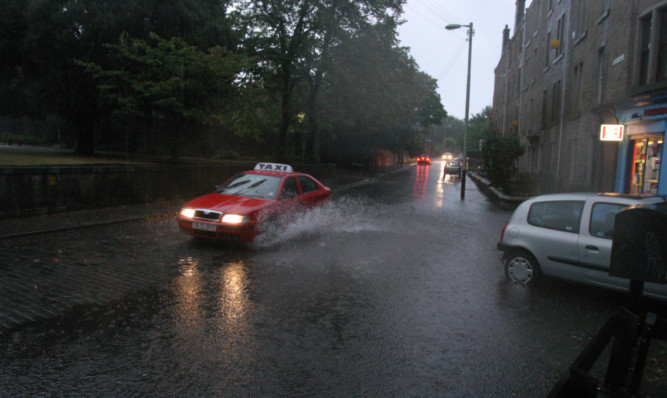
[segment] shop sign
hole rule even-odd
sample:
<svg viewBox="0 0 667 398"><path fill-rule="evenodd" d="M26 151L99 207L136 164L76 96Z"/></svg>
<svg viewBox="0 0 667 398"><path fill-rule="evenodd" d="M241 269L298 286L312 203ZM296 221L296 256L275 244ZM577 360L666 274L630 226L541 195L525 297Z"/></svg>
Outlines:
<svg viewBox="0 0 667 398"><path fill-rule="evenodd" d="M601 125L600 136L600 141L622 141L624 137L624 125L615 125L608 124L604 125Z"/></svg>
<svg viewBox="0 0 667 398"><path fill-rule="evenodd" d="M656 117L664 117L667 113L667 107L665 106L658 106L660 107L646 108L643 111L643 115L645 118Z"/></svg>

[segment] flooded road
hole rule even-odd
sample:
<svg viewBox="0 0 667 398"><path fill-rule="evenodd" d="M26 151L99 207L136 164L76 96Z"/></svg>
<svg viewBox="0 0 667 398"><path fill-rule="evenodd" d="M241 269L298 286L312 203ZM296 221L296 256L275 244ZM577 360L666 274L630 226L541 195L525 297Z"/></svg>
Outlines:
<svg viewBox="0 0 667 398"><path fill-rule="evenodd" d="M468 181L465 201L460 201L460 182L443 178L439 161L430 166L409 167L367 184L336 193L328 206L309 212L278 230L268 231L251 246L232 246L197 242L179 232L173 219L163 218L126 226L100 227L95 239L120 235L129 237L95 251L114 250L118 262L131 263L133 271L155 276L155 281L107 303L80 307L64 316L35 324L2 337L0 347L6 354L0 361L0 396L52 395L57 396L442 396L545 396L579 352L621 302L620 295L553 281L533 290L506 283L495 244L511 213L492 204ZM87 250L86 239L70 239L61 250ZM17 242L25 249L45 242L36 239ZM65 243L72 232L49 238ZM150 255L136 243L151 241Z"/></svg>

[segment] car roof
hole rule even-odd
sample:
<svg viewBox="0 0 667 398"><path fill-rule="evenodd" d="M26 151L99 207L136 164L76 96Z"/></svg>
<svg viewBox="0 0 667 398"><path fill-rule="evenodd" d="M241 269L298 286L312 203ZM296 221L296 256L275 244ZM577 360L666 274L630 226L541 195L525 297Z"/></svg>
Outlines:
<svg viewBox="0 0 667 398"><path fill-rule="evenodd" d="M540 195L530 198L531 201L544 200L584 200L597 197L601 198L618 199L628 199L637 203L659 203L667 201L667 197L661 195L651 194L626 194L606 192L601 193L589 192L572 192L570 193L557 193Z"/></svg>
<svg viewBox="0 0 667 398"><path fill-rule="evenodd" d="M244 171L243 174L247 174L264 175L280 177L291 176L308 176L308 174L303 173L294 171L291 165L276 163L263 162L256 165L253 170Z"/></svg>

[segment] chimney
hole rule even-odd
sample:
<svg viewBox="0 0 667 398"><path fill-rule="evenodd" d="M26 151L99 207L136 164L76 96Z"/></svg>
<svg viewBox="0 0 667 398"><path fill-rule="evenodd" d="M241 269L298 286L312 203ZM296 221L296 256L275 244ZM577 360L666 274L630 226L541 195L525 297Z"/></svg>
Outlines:
<svg viewBox="0 0 667 398"><path fill-rule="evenodd" d="M517 32L520 24L524 16L526 0L517 0L516 5L515 25L514 32Z"/></svg>
<svg viewBox="0 0 667 398"><path fill-rule="evenodd" d="M504 49L509 43L510 37L510 31L508 27L508 25L506 25L503 31L503 39L502 44Z"/></svg>

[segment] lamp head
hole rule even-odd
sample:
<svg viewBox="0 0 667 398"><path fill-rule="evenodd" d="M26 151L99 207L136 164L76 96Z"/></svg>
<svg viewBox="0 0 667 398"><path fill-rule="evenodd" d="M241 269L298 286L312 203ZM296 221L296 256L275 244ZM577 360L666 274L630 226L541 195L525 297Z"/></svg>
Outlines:
<svg viewBox="0 0 667 398"><path fill-rule="evenodd" d="M453 30L461 28L462 25L458 24L450 24L445 27L448 30Z"/></svg>

